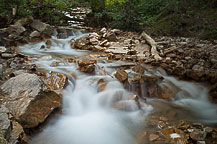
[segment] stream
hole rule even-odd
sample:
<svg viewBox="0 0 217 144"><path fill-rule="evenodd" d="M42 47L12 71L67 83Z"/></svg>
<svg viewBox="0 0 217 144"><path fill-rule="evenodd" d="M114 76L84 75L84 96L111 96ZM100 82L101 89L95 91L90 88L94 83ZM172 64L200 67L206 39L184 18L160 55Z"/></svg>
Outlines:
<svg viewBox="0 0 217 144"><path fill-rule="evenodd" d="M162 77L173 84L180 89L173 100L169 101L162 100L155 98L148 98L144 101L140 100L140 108L136 105L134 100L129 99L129 95L134 95L134 93L125 89L122 84L114 76L116 69L119 65L128 64L126 61L118 61L106 60L105 57L90 51L72 49L69 42L72 38L76 39L86 35L77 30L73 30L72 35L66 39L59 39L54 35L51 40L51 47L48 49L40 49L42 45L46 45L46 42L33 43L18 47L20 52L32 57L32 64L36 64L39 69L52 71L62 73L68 76L69 78L67 87L63 91L63 101L62 101L64 113L58 116L58 118L49 123L43 131L35 136L30 141L31 144L112 144L141 144L138 141L139 137L144 130L149 131L150 129L148 125L150 119L147 117L151 114L156 113L156 115L166 115L169 119L174 121L183 120L188 120L194 122L199 122L211 125L217 123L216 105L209 102L207 88L202 84L177 80L176 78L169 76L161 69L149 69L145 71L146 76L154 74ZM96 69L96 75L88 75L77 70L77 64L66 60L71 57L80 58L87 58L94 55L97 56L97 65L104 68L109 74L100 75L100 69ZM120 110L113 107L113 103L117 101L120 102L132 103L127 110ZM99 92L98 89L98 81L101 79L106 79L107 84L104 90ZM59 66L49 66L54 62L58 62ZM170 112L175 112L177 115L171 115ZM128 69L127 72L132 73L136 73ZM160 129L158 126L154 129ZM145 92L143 94L145 98Z"/></svg>

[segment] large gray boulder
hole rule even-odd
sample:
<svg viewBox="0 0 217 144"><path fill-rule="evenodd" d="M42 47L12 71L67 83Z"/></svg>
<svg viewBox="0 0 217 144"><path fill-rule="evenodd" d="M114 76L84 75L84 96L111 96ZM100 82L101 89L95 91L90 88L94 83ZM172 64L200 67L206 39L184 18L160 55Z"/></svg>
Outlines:
<svg viewBox="0 0 217 144"><path fill-rule="evenodd" d="M48 24L46 24L38 20L33 20L33 21L30 26L34 29L38 31L43 34L49 35L49 36L53 34L53 28Z"/></svg>
<svg viewBox="0 0 217 144"><path fill-rule="evenodd" d="M2 92L6 94L5 95L4 102L17 121L19 121L24 128L31 128L36 126L40 123L42 123L53 110L61 106L61 96L50 90L47 87L43 82L37 75L33 74L24 73L10 79L1 86L1 88Z"/></svg>

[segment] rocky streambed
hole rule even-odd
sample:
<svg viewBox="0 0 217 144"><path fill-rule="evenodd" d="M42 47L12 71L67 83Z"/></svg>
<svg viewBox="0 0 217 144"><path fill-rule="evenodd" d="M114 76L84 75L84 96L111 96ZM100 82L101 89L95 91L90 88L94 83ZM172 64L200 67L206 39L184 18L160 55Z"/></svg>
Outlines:
<svg viewBox="0 0 217 144"><path fill-rule="evenodd" d="M0 70L1 82L0 101L1 105L0 126L0 143L10 143L57 144L61 143L68 144L141 144L147 143L160 144L168 143L181 144L193 143L202 144L215 144L217 137L217 108L216 104L217 60L216 42L205 41L187 38L174 38L164 37L151 39L148 35L122 31L115 29L110 30L105 28L98 30L88 28L84 30L76 30L69 27L52 27L30 17L19 21L12 26L0 31L1 39L1 58Z"/></svg>

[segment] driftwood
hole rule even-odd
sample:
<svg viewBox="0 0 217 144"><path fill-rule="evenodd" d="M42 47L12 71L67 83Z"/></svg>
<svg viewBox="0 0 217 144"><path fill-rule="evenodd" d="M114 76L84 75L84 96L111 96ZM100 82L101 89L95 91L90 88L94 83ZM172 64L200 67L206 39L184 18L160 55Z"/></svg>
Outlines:
<svg viewBox="0 0 217 144"><path fill-rule="evenodd" d="M155 41L147 34L144 32L140 35L147 41L147 42L151 47L151 54L154 55L155 60L157 60L157 61L162 59L160 56L158 51L157 50L157 45Z"/></svg>
<svg viewBox="0 0 217 144"><path fill-rule="evenodd" d="M174 47L169 48L168 50L164 51L164 55L165 55L174 51L180 48L181 47L172 46Z"/></svg>

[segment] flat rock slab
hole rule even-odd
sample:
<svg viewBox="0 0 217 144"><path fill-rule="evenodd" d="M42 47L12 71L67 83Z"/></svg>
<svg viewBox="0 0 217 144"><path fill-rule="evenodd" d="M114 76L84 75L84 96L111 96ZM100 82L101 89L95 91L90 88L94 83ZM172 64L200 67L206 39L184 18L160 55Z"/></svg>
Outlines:
<svg viewBox="0 0 217 144"><path fill-rule="evenodd" d="M50 90L47 87L44 83L37 75L33 74L24 73L10 79L1 86L1 88L2 92L6 94L4 101L4 102L17 121L19 121L24 128L31 128L36 126L40 123L42 123L53 110L54 109L61 106L61 96Z"/></svg>

